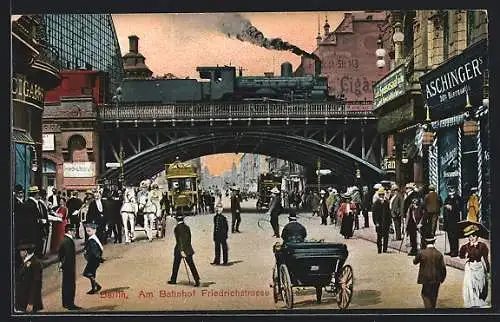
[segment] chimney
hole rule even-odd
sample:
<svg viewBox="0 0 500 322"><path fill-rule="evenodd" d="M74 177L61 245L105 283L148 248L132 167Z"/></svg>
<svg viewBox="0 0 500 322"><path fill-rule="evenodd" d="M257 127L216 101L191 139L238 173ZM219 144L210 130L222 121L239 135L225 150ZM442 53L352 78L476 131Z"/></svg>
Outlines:
<svg viewBox="0 0 500 322"><path fill-rule="evenodd" d="M129 39L129 51L133 53L138 53L138 43L139 37L135 36L136 35L132 35L128 37Z"/></svg>

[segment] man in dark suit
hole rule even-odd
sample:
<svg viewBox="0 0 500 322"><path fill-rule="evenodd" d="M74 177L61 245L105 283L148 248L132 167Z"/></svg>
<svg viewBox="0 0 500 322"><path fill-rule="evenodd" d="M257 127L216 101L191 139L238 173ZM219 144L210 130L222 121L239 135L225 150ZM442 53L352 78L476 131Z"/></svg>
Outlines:
<svg viewBox="0 0 500 322"><path fill-rule="evenodd" d="M35 252L38 258L42 257L43 241L43 234L42 236L43 228L42 211L39 202L39 190L37 186L33 186L28 189L28 199L23 203L22 220L21 227L22 231L21 236L21 240L32 241L36 245Z"/></svg>
<svg viewBox="0 0 500 322"><path fill-rule="evenodd" d="M42 296L42 265L34 253L35 251L36 245L30 242L26 243L22 242L17 248L23 261L17 272L16 278L15 301L15 307L16 311L30 313L34 313L43 309Z"/></svg>
<svg viewBox="0 0 500 322"><path fill-rule="evenodd" d="M281 235L284 244L294 242L303 242L307 236L307 232L304 226L297 222L296 212L293 208L289 215L289 223L285 225L281 233Z"/></svg>
<svg viewBox="0 0 500 322"><path fill-rule="evenodd" d="M391 216L389 206L389 202L385 196L385 190L383 187L378 190L378 198L373 205L373 222L374 222L377 234L377 245L378 253L384 252L386 254L388 246L389 231L391 223Z"/></svg>
<svg viewBox="0 0 500 322"><path fill-rule="evenodd" d="M40 258L43 258L45 255L49 239L50 225L48 214L49 214L49 210L45 202L46 198L46 191L43 189L41 189L39 194L40 198L38 200L40 211L41 217L39 225L40 233L42 237L42 242L41 246L43 249L39 250Z"/></svg>
<svg viewBox="0 0 500 322"><path fill-rule="evenodd" d="M96 188L93 192L95 198L90 202L86 218L87 222L94 222L97 226L96 234L98 239L100 240L102 244L106 244L107 237L106 234L106 227L105 214L108 210L105 204L101 198L101 193Z"/></svg>
<svg viewBox="0 0 500 322"><path fill-rule="evenodd" d="M461 197L456 194L455 188L451 187L450 186L448 195L444 202L443 221L443 227L447 234L448 239L450 246L450 252L444 254L453 257L457 257L459 248L459 232L458 223L461 219L462 209L463 205Z"/></svg>
<svg viewBox="0 0 500 322"><path fill-rule="evenodd" d="M14 194L15 198L14 199L13 226L14 224L14 241L15 245L19 244L22 238L22 225L23 209L24 199L25 195L23 186L17 184L15 187ZM21 263L21 259L18 252L16 250L15 255L15 267L19 267Z"/></svg>
<svg viewBox="0 0 500 322"><path fill-rule="evenodd" d="M421 294L425 308L436 308L436 306L439 288L441 283L443 283L446 277L446 267L443 255L433 246L436 238L433 236L425 239L427 244L426 248L420 251L414 259L413 264L420 264L417 282L418 284L422 284L422 289Z"/></svg>
<svg viewBox="0 0 500 322"><path fill-rule="evenodd" d="M59 191L55 188L52 189L52 194L48 199L49 203L51 204L51 208L54 212L58 209L59 205L59 202L61 198L61 192Z"/></svg>
<svg viewBox="0 0 500 322"><path fill-rule="evenodd" d="M241 222L241 197L239 193L239 189L235 186L234 186L230 189L232 190L231 201L232 224L232 233L236 233L235 232L239 233L239 226Z"/></svg>
<svg viewBox="0 0 500 322"><path fill-rule="evenodd" d="M86 231L89 237L85 245L85 251L84 255L86 260L87 260L87 264L84 270L83 275L89 279L91 284L91 290L88 291L87 294L95 294L99 292L102 288L102 286L96 282L96 275L97 269L104 261L102 257L103 253L103 246L96 234L96 230L98 226L96 222L87 222L86 227Z"/></svg>
<svg viewBox="0 0 500 322"><path fill-rule="evenodd" d="M215 245L215 260L210 264L215 265L220 265L220 251L222 247L223 259L223 265L227 265L228 261L228 248L227 244L228 232L228 223L226 217L222 214L223 208L221 202L219 201L216 206L216 214L214 217L214 225L213 238Z"/></svg>
<svg viewBox="0 0 500 322"><path fill-rule="evenodd" d="M408 255L413 256L417 255L417 233L420 229L422 227L420 222L421 222L423 210L421 205L417 196L414 195L412 202L406 213L406 226L405 230L407 235L410 237L410 241L411 249Z"/></svg>
<svg viewBox="0 0 500 322"><path fill-rule="evenodd" d="M62 270L62 301L63 307L69 310L77 310L82 309L74 304L76 285L76 252L74 238L75 231L74 226L68 224L65 228L65 235L63 240L60 245L59 252L60 270Z"/></svg>
<svg viewBox="0 0 500 322"><path fill-rule="evenodd" d="M168 284L176 284L177 277L180 263L183 257L189 266L195 282L194 286L197 287L200 285L200 278L192 257L194 253L193 248L191 244L191 234L190 229L184 222L184 217L178 213L176 216L177 224L174 230L174 234L176 239L176 244L174 250L174 259L172 273L170 280L169 279Z"/></svg>
<svg viewBox="0 0 500 322"><path fill-rule="evenodd" d="M404 206L404 199L403 194L399 191L399 187L395 184L391 188L391 195L389 201L390 211L393 223L394 223L395 235L395 240L401 241L403 232L402 225L404 213L403 214Z"/></svg>
<svg viewBox="0 0 500 322"><path fill-rule="evenodd" d="M79 198L78 197L78 191L74 190L76 191L73 191L67 203L68 213L68 217L69 215L71 225L75 227L79 227L80 225L80 217L78 212L82 206L83 205L83 201ZM82 239L79 235L79 230L77 230L75 235L76 235L75 239Z"/></svg>

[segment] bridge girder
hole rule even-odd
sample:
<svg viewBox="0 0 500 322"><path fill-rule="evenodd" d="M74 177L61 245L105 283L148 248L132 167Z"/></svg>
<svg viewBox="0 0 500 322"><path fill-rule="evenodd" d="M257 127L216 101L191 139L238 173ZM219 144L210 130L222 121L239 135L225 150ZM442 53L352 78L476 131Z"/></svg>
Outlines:
<svg viewBox="0 0 500 322"><path fill-rule="evenodd" d="M377 180L383 175L383 171L369 162L370 153L364 153L365 158L361 158L345 150L347 141L345 133L353 129L317 127L285 129L268 127L272 132L264 131L267 129L249 131L248 128L225 127L209 131L197 128L159 129L121 129L118 134L114 131L114 142L110 131L103 136L112 146L114 160L107 159L102 161L117 161L118 154L116 146L131 145L130 135L136 134L139 139L133 150L132 155L124 160L124 172L127 183L136 184L142 179L150 176L164 169L166 160L173 160L177 155L182 159L190 159L210 154L238 152L255 153L277 157L307 166L315 166L318 157L322 160L322 166L330 168L338 175L354 176L355 169L359 167L365 179ZM104 173L103 178L116 178L120 173L119 169L110 169ZM369 150L373 152L373 145L377 139L376 135L371 135L371 141ZM341 147L330 145L336 139L341 141ZM349 137L351 147L356 138ZM149 144L141 144L141 137L146 140ZM339 136L341 130L343 137ZM362 150L366 150L363 145Z"/></svg>

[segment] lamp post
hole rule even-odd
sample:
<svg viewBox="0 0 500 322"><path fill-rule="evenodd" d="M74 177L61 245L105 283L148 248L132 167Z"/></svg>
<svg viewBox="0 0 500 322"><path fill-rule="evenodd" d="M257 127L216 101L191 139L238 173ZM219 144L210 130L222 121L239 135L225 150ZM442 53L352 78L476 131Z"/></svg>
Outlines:
<svg viewBox="0 0 500 322"><path fill-rule="evenodd" d="M402 44L404 40L404 35L402 31L401 30L401 24L400 22L396 22L394 27L394 31L392 39L394 43L395 55L395 63L397 67L400 63L402 56Z"/></svg>
<svg viewBox="0 0 500 322"><path fill-rule="evenodd" d="M377 41L378 48L375 52L377 58L376 65L377 67L381 69L385 67L385 59L386 51L383 47L383 44L382 35L379 35L379 37Z"/></svg>

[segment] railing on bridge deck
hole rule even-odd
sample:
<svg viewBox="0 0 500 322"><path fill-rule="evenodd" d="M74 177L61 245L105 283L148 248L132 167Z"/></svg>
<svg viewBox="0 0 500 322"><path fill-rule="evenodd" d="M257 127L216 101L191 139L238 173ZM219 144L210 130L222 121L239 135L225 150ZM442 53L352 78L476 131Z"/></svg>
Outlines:
<svg viewBox="0 0 500 322"><path fill-rule="evenodd" d="M98 112L100 120L150 120L154 119L158 120L167 119L183 120L218 119L245 119L250 118L254 119L277 118L303 119L304 118L315 119L334 118L375 118L374 114L370 111L357 111L349 110L346 104L332 103L278 103L274 102L266 103L249 103L243 102L234 104L226 103L191 103L156 105L108 105L100 107Z"/></svg>

